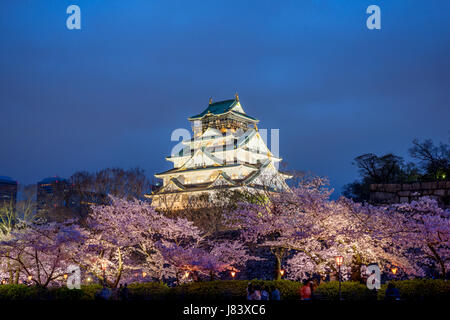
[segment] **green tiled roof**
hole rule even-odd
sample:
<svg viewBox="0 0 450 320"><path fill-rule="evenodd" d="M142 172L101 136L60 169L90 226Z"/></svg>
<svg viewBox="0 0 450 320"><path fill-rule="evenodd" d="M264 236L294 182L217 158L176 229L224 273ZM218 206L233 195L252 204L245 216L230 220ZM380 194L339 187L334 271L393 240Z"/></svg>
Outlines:
<svg viewBox="0 0 450 320"><path fill-rule="evenodd" d="M231 100L227 100L216 102L211 104L201 113L197 115L190 117L189 120L201 119L203 117L207 114L209 113L214 115L218 115L223 114L229 111L236 105L237 101L236 99L229 99ZM256 119L243 113L235 111L231 111L235 114L254 121L258 119Z"/></svg>
<svg viewBox="0 0 450 320"><path fill-rule="evenodd" d="M197 118L201 118L202 117L208 113L211 113L217 115L222 114L228 111L235 105L236 101L235 99L231 99L233 100L228 100L217 102L211 104L201 113L197 115L191 117L191 119Z"/></svg>

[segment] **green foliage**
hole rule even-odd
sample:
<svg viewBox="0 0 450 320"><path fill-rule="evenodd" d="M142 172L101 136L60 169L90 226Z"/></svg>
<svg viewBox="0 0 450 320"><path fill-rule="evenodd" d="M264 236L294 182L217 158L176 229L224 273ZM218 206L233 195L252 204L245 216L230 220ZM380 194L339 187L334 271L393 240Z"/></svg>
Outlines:
<svg viewBox="0 0 450 320"><path fill-rule="evenodd" d="M246 291L249 281L245 280L217 280L219 281L196 282L182 285L171 289L169 297L173 299L211 300L246 300ZM262 280L251 280L252 283L261 287L268 286L273 286L277 287L281 294L281 298L284 300L294 300L299 299L299 290L301 286L301 283L285 280L274 281Z"/></svg>
<svg viewBox="0 0 450 320"><path fill-rule="evenodd" d="M6 284L0 286L0 300L28 300L32 299L35 295L36 291L36 289L32 287L27 287L26 285L20 284Z"/></svg>
<svg viewBox="0 0 450 320"><path fill-rule="evenodd" d="M450 282L445 280L419 279L415 279L413 280L393 281L394 285L399 291L401 300L415 301L428 300L450 300ZM383 300L385 296L385 292L388 284L384 284L381 288L378 293L378 299Z"/></svg>
<svg viewBox="0 0 450 320"><path fill-rule="evenodd" d="M95 293L101 290L102 286L98 284L94 284L90 285L82 285L80 289L69 289L66 287L52 288L48 290L49 294L52 299L63 300L94 300L95 296Z"/></svg>
<svg viewBox="0 0 450 320"><path fill-rule="evenodd" d="M247 282L243 281L232 280L222 281L218 280L216 281L195 282L181 285L171 289L170 298L173 299L181 299L204 300L226 300L245 299L246 293Z"/></svg>
<svg viewBox="0 0 450 320"><path fill-rule="evenodd" d="M59 288L53 288L48 290L50 294L53 299L62 300L84 300L84 291L80 289L69 289L66 287L61 287Z"/></svg>
<svg viewBox="0 0 450 320"><path fill-rule="evenodd" d="M83 291L83 294L82 299L85 300L94 300L95 298L95 294L101 290L102 288L103 287L99 284L92 284L88 285L81 285L81 291Z"/></svg>
<svg viewBox="0 0 450 320"><path fill-rule="evenodd" d="M207 301L246 300L246 290L249 280L218 280L216 281L194 282L171 288L164 284L156 282L140 283L133 283L128 286L130 291L129 298L133 300L200 300ZM8 285L0 285L0 301L11 300L94 300L96 294L102 287L97 284L82 286L80 290L71 290L65 287L45 289L33 286L6 284ZM450 300L450 282L443 280L407 280L393 282L398 289L402 300L412 301L431 300ZM348 301L377 300L383 300L387 284L382 285L381 289L376 293L367 289L365 284L347 281L342 283L342 298ZM282 300L299 300L300 283L287 280L272 281L264 280L251 280L253 284L262 287L275 285L280 291ZM314 293L315 299L328 300L338 300L338 281L321 283Z"/></svg>
<svg viewBox="0 0 450 320"><path fill-rule="evenodd" d="M75 289L71 290L66 287L62 287L45 289L37 286L27 286L23 284L7 284L5 285L0 285L0 300L55 300L53 299L62 300L93 300L96 292L101 289L101 285L96 285L82 286L80 290Z"/></svg>
<svg viewBox="0 0 450 320"><path fill-rule="evenodd" d="M343 300L353 301L366 300L372 300L376 299L376 294L373 292L367 289L366 285L358 282L351 281L341 282L341 295ZM318 299L327 300L339 300L339 281L333 281L331 282L325 282L320 284L316 290L314 294Z"/></svg>
<svg viewBox="0 0 450 320"><path fill-rule="evenodd" d="M41 287L35 286L27 286L23 284L8 284L0 286L0 300L47 300L51 299L51 296L47 290Z"/></svg>
<svg viewBox="0 0 450 320"><path fill-rule="evenodd" d="M146 283L133 283L128 286L130 293L129 298L133 300L164 300L169 294L170 288L166 284L158 282L148 282Z"/></svg>

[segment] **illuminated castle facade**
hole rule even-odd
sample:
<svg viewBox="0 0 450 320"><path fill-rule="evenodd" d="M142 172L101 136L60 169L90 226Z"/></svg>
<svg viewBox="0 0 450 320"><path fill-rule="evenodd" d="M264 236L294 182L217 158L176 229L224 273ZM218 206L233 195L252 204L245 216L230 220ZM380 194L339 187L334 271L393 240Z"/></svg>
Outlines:
<svg viewBox="0 0 450 320"><path fill-rule="evenodd" d="M182 142L184 147L178 152L166 158L166 160L173 162L174 168L164 172L156 174L155 177L162 179L163 183L160 189L148 197L152 198L152 203L155 207L165 209L180 209L186 207L191 200L201 195L207 195L212 200L219 190L262 190L272 192L280 191L288 188L285 180L291 177L278 171L275 164L282 159L277 157L269 150L259 132L257 126L258 120L246 114L236 93L235 99L227 100L213 103L211 98L208 106L203 112L188 119L192 124L194 137L190 140Z"/></svg>

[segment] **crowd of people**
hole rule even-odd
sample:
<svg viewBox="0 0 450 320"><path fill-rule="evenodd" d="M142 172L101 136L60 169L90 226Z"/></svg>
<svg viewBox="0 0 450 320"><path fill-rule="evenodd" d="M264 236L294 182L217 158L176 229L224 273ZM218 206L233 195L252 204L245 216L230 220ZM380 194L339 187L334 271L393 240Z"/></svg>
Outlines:
<svg viewBox="0 0 450 320"><path fill-rule="evenodd" d="M249 282L247 289L247 300L281 300L281 295L279 290L274 286L263 286L255 285ZM316 289L319 285L316 279L309 279L303 281L303 285L299 288L299 294L300 300L305 301L309 301L318 298L315 294ZM400 292L395 286L393 282L390 282L387 287L384 300L389 301L393 301L400 300Z"/></svg>
<svg viewBox="0 0 450 320"><path fill-rule="evenodd" d="M247 289L247 300L281 300L281 294L279 290L274 286L260 286L249 282ZM300 289L299 294L301 300L310 300L313 298L313 294L317 286L317 282L312 280L305 280L302 287Z"/></svg>
<svg viewBox="0 0 450 320"><path fill-rule="evenodd" d="M98 300L120 300L125 301L129 300L129 290L127 286L127 283L123 284L125 285L120 284L119 288L112 290L105 285L103 285L102 289L98 292L96 293L95 298Z"/></svg>
<svg viewBox="0 0 450 320"><path fill-rule="evenodd" d="M281 300L281 295L279 290L274 286L263 286L255 285L250 282L249 283L247 287L247 300Z"/></svg>

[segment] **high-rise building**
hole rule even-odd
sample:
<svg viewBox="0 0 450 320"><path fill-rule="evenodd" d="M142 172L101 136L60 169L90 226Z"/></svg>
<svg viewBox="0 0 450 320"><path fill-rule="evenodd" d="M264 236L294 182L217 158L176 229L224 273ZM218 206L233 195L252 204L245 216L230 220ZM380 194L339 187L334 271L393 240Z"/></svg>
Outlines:
<svg viewBox="0 0 450 320"><path fill-rule="evenodd" d="M37 209L38 213L55 208L66 207L67 205L67 198L69 191L69 185L68 181L60 177L55 176L43 179L37 183Z"/></svg>
<svg viewBox="0 0 450 320"><path fill-rule="evenodd" d="M5 176L0 176L0 206L12 204L14 207L17 199L17 195L18 183L9 177Z"/></svg>
<svg viewBox="0 0 450 320"><path fill-rule="evenodd" d="M104 194L94 192L75 190L72 187L68 194L66 206L75 213L77 217L85 217L88 215L90 206L95 205L106 205L108 202L108 196Z"/></svg>
<svg viewBox="0 0 450 320"><path fill-rule="evenodd" d="M76 187L67 180L60 177L50 177L37 182L37 212L50 220L62 221L62 220L74 218L84 218L88 215L90 206L93 205L102 205L107 203L108 199L107 195L99 193L83 190Z"/></svg>
<svg viewBox="0 0 450 320"><path fill-rule="evenodd" d="M152 203L156 208L171 209L176 209L185 207L192 197L206 194L208 197L219 190L241 190L245 189L250 191L265 190L276 192L289 188L285 182L290 176L278 171L276 164L282 160L270 151L258 130L257 124L259 120L246 114L236 93L235 99L227 100L213 103L211 99L208 106L203 112L188 119L192 123L194 138L188 141L183 141L183 147L178 153L165 158L173 163L174 168L155 175L163 181L162 187L147 197L152 198Z"/></svg>

